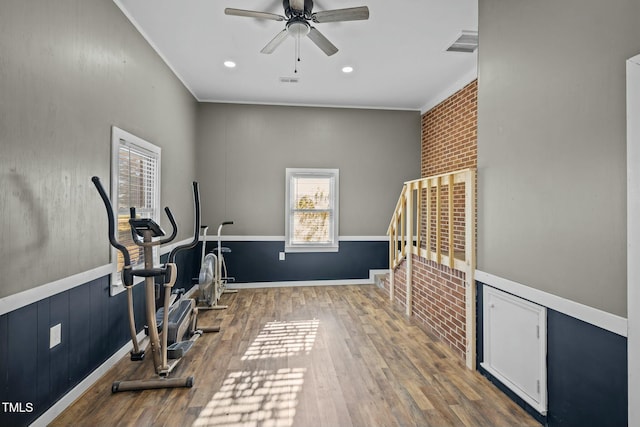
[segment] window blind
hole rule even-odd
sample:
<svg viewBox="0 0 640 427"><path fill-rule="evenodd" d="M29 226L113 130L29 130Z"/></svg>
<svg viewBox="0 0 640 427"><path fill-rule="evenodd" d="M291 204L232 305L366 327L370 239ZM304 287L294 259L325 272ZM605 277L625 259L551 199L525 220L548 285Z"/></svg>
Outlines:
<svg viewBox="0 0 640 427"><path fill-rule="evenodd" d="M134 266L144 263L143 249L133 242L131 231L128 221L130 217L130 207L136 207L136 216L158 220L158 169L158 154L120 138L118 150L117 204L118 230L118 238L128 249L131 255L131 261ZM117 272L121 272L123 264L122 255L118 252Z"/></svg>

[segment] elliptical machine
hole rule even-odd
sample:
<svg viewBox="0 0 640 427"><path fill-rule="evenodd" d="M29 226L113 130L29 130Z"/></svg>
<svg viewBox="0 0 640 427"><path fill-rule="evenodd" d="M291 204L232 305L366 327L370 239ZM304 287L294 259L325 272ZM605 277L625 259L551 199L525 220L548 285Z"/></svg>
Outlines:
<svg viewBox="0 0 640 427"><path fill-rule="evenodd" d="M124 261L122 273L122 281L127 292L130 331L133 345L131 360L143 360L146 350L140 350L136 332L133 305L133 285L134 277L143 277L145 282L145 311L149 337L155 372L157 377L145 380L117 381L112 384L112 392L163 388L192 387L194 380L192 376L181 378L168 378L168 376L199 337L205 332L219 332L219 327L197 329L197 309L194 299L182 298L175 301L176 296L171 294L171 289L175 283L177 275L177 268L174 262L176 254L180 251L193 248L199 241L200 215L199 193L197 181L193 183L194 205L194 239L186 244L176 246L170 253L167 263L159 267L153 267L153 247L171 242L177 236L177 226L169 207L164 208L173 230L169 238L157 240L166 235L156 222L147 218L136 218L134 207L130 211L131 217L129 221L135 244L144 248L144 268L132 269L129 250L116 239L115 220L112 205L98 177L93 176L92 180L103 201L107 212L110 244L122 254ZM165 289L163 306L157 315L155 311L155 280L160 278ZM173 342L169 344L170 334Z"/></svg>

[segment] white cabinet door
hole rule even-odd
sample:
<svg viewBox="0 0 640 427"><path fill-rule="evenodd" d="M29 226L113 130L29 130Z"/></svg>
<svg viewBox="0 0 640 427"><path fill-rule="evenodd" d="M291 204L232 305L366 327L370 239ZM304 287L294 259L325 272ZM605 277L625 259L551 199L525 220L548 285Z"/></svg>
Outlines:
<svg viewBox="0 0 640 427"><path fill-rule="evenodd" d="M546 413L546 308L490 287L483 286L483 362L481 366L494 376L542 414Z"/></svg>

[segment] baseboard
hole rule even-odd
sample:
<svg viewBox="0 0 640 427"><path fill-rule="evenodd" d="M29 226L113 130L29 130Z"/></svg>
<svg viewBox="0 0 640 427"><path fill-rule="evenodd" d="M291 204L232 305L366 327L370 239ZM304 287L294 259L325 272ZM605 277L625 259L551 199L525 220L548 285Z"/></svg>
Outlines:
<svg viewBox="0 0 640 427"><path fill-rule="evenodd" d="M30 425L32 427L45 427L80 397L96 382L110 369L126 355L132 350L132 343L129 341L101 365L70 391L66 394ZM146 347L147 338L143 330L138 334L137 338L141 348Z"/></svg>
<svg viewBox="0 0 640 427"><path fill-rule="evenodd" d="M330 286L359 285L364 285L375 284L375 277L378 275L386 274L390 271L386 269L369 270L369 278L365 279L351 279L329 280L297 281L256 282L246 283L230 283L226 286L230 289L252 289L267 288L290 287Z"/></svg>
<svg viewBox="0 0 640 427"><path fill-rule="evenodd" d="M284 242L286 240L285 236L273 235L222 235L221 238L222 243L226 242L245 241L254 241L258 242L265 241L280 241ZM339 241L388 241L390 237L386 236L339 236ZM206 237L207 242L217 241L217 235L212 235L208 234ZM200 241L203 240L201 236Z"/></svg>

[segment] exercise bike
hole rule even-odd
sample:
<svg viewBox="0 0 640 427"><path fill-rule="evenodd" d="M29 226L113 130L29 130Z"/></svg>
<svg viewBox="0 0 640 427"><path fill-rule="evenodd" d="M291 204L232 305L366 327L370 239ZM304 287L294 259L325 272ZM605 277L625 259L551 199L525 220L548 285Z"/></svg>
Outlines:
<svg viewBox="0 0 640 427"><path fill-rule="evenodd" d="M198 279L198 284L199 294L198 299L200 309L205 310L216 310L229 308L227 305L219 305L218 302L223 293L237 293L237 290L227 289L227 283L235 281L235 278L229 277L224 257L224 253L230 253L231 249L222 246L221 241L221 232L224 225L233 225L234 221L225 221L219 225L217 233L217 247L206 255L206 246L208 226L202 226L202 244L201 267Z"/></svg>
<svg viewBox="0 0 640 427"><path fill-rule="evenodd" d="M98 177L93 177L92 181L101 197L107 211L110 244L122 254L124 261L122 273L122 281L127 291L129 326L133 347L130 360L143 360L146 350L140 350L136 332L133 305L133 285L134 277L143 277L145 284L145 312L149 339L156 377L145 380L117 381L112 384L112 392L179 387L192 387L195 379L191 376L180 378L167 378L198 338L205 332L218 332L220 328L197 328L197 309L195 301L189 298L180 298L171 292L176 280L177 272L175 257L178 252L195 247L199 241L200 215L199 191L197 182L193 182L194 212L194 236L191 242L177 246L170 252L167 263L158 267L154 267L153 258L153 247L173 241L177 234L177 226L169 207L164 208L173 230L169 238L161 239L165 234L158 224L149 218L136 218L135 208L131 208L129 222L135 244L142 247L144 252L144 268L132 269L129 250L117 240L113 207ZM164 305L156 314L155 299L155 283L158 279L164 287Z"/></svg>

